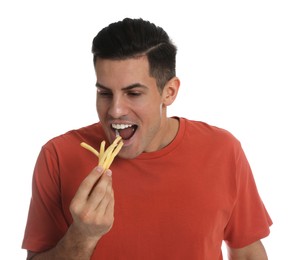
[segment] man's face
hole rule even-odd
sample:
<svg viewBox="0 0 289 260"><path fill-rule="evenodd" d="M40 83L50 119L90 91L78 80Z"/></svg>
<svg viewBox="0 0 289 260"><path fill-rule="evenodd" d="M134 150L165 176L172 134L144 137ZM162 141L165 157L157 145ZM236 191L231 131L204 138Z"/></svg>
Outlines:
<svg viewBox="0 0 289 260"><path fill-rule="evenodd" d="M163 103L163 95L158 90L155 79L149 75L149 65L146 56L122 60L118 60L98 59L95 65L97 81L97 110L100 121L108 139L111 143L115 138L117 132L123 137L124 145L119 155L121 158L133 158L144 152L148 152L155 151L161 148L166 132L166 107Z"/></svg>

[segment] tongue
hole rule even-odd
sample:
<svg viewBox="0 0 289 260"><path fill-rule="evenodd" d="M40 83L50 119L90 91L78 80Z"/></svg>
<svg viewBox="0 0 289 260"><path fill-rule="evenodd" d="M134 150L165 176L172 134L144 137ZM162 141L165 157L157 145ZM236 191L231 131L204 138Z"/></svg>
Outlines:
<svg viewBox="0 0 289 260"><path fill-rule="evenodd" d="M134 133L134 128L132 127L127 127L129 128L121 129L118 130L119 134L122 138L122 139L126 140L132 137Z"/></svg>

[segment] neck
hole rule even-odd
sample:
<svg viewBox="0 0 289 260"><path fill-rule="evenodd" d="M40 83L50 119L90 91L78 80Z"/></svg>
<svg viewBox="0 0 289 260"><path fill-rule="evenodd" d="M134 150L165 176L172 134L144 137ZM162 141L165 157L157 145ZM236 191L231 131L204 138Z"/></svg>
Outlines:
<svg viewBox="0 0 289 260"><path fill-rule="evenodd" d="M165 134L161 144L160 145L159 149L161 149L168 145L173 141L176 136L178 132L179 126L179 120L176 118L167 118L166 121L166 134Z"/></svg>

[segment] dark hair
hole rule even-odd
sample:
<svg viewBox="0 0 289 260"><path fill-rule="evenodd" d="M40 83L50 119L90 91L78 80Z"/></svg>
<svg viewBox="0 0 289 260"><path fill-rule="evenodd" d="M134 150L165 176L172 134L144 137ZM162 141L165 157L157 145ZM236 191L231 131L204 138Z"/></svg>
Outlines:
<svg viewBox="0 0 289 260"><path fill-rule="evenodd" d="M119 22L112 23L100 31L93 40L92 49L94 65L98 58L119 60L136 57L144 55L147 55L150 69L149 74L156 79L157 85L160 91L162 90L168 80L172 79L176 74L176 57L177 47L173 44L168 35L163 29L148 21L146 21L140 18L136 19L126 18Z"/></svg>

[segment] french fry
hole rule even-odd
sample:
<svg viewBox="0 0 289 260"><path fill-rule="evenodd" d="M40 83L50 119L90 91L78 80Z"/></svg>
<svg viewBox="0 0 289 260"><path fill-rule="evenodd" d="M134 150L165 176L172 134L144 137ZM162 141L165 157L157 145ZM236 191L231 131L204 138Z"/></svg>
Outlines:
<svg viewBox="0 0 289 260"><path fill-rule="evenodd" d="M99 154L99 157L102 158L105 150L105 142L104 139L101 143Z"/></svg>
<svg viewBox="0 0 289 260"><path fill-rule="evenodd" d="M113 151L111 154L110 158L108 160L107 159L105 163L106 163L105 167L108 168L109 168L113 161L115 157L119 152L121 149L123 145L123 142L121 142Z"/></svg>
<svg viewBox="0 0 289 260"><path fill-rule="evenodd" d="M82 143L80 145L84 148L88 150L94 154L98 157L99 161L98 165L103 167L104 170L107 170L111 165L115 157L119 152L121 149L123 145L123 142L121 136L117 136L113 143L105 150L105 141L102 141L100 146L100 150L99 152L91 146L84 142L80 142Z"/></svg>
<svg viewBox="0 0 289 260"><path fill-rule="evenodd" d="M99 164L102 166L104 166L105 161L110 158L110 156L115 148L116 148L121 139L121 138L119 135L114 141L104 152L103 156L100 158L99 159Z"/></svg>
<svg viewBox="0 0 289 260"><path fill-rule="evenodd" d="M96 150L91 146L84 142L83 141L80 145L86 149L90 151L98 157L99 157L99 152Z"/></svg>

